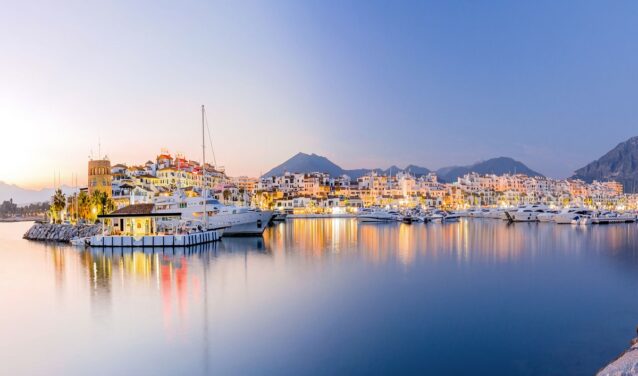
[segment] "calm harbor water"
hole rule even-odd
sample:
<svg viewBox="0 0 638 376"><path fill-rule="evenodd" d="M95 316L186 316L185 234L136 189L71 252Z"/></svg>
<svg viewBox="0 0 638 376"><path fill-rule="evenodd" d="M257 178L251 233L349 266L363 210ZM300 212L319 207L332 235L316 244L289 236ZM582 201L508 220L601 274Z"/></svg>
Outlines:
<svg viewBox="0 0 638 376"><path fill-rule="evenodd" d="M0 223L0 330L1 336L0 375L34 374L98 375L133 374L377 374L382 373L568 375L593 374L627 347L638 322L638 228L635 224L583 227L530 224L508 225L501 221L467 220L452 224L358 224L353 220L294 220L269 228L263 238L228 238L216 244L185 250L79 250L66 245L31 242L20 239L30 223Z"/></svg>

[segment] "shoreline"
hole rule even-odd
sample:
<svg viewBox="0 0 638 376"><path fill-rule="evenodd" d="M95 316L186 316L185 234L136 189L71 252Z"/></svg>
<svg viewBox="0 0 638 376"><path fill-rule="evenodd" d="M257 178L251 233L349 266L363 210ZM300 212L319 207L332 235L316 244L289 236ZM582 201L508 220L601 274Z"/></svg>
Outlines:
<svg viewBox="0 0 638 376"><path fill-rule="evenodd" d="M0 223L6 223L25 222L33 222L44 221L44 217L14 217L10 218L0 218Z"/></svg>

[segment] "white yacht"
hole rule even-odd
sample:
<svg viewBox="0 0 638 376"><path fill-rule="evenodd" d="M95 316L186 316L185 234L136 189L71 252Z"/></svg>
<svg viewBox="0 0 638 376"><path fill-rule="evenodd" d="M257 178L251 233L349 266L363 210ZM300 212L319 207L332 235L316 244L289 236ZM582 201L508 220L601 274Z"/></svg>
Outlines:
<svg viewBox="0 0 638 376"><path fill-rule="evenodd" d="M365 209L357 215L357 219L361 222L385 222L396 221L397 219L396 215L385 210L379 209Z"/></svg>
<svg viewBox="0 0 638 376"><path fill-rule="evenodd" d="M554 215L553 221L558 224L573 224L579 222L584 218L588 218L592 216L593 211L586 208L565 208L560 212Z"/></svg>
<svg viewBox="0 0 638 376"><path fill-rule="evenodd" d="M183 218L190 218L198 220L204 220L204 207L206 207L206 219L209 228L216 228L225 227L224 235L229 236L240 236L261 235L269 223L273 216L273 211L263 211L246 207L229 206L221 204L218 200L212 198L208 198L205 203L202 197L185 197L178 193L172 196L157 198L155 202L155 211L158 213L181 213Z"/></svg>
<svg viewBox="0 0 638 376"><path fill-rule="evenodd" d="M484 208L480 208L482 209L477 209L469 211L468 214L469 217L478 218L483 218L487 217L487 216L490 211L490 209Z"/></svg>
<svg viewBox="0 0 638 376"><path fill-rule="evenodd" d="M544 213L550 209L543 205L527 205L514 212L507 212L507 215L509 215L509 220L513 222L537 222L539 214Z"/></svg>
<svg viewBox="0 0 638 376"><path fill-rule="evenodd" d="M582 224L603 224L626 223L631 223L636 221L636 216L631 214L624 213L620 213L613 211L600 211L602 212L597 212L591 216L583 218L577 223Z"/></svg>
<svg viewBox="0 0 638 376"><path fill-rule="evenodd" d="M444 219L445 222L456 222L460 221L460 215L454 212L446 212Z"/></svg>
<svg viewBox="0 0 638 376"><path fill-rule="evenodd" d="M552 222L554 218L555 215L559 213L559 211L557 210L549 210L545 212L538 214L537 219L540 222Z"/></svg>
<svg viewBox="0 0 638 376"><path fill-rule="evenodd" d="M490 209L484 216L486 217L484 218L497 219L505 220L508 218L504 215L506 211L512 211L512 209L504 208L493 208L495 209Z"/></svg>

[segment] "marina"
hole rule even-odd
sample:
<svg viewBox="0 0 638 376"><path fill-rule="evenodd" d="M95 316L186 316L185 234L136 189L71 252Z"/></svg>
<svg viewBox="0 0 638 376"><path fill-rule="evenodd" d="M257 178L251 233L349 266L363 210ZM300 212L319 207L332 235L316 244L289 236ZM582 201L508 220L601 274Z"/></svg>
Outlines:
<svg viewBox="0 0 638 376"><path fill-rule="evenodd" d="M6 2L0 13L2 56L0 63L0 161L0 340L0 376L257 375L405 375L638 376L638 136L636 129L638 1L598 2L294 1L208 1L142 2Z"/></svg>

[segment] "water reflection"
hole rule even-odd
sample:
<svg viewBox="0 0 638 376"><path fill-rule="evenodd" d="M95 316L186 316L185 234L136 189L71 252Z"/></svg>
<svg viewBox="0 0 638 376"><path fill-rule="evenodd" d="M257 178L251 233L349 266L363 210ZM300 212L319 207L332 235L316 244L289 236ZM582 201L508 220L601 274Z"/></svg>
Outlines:
<svg viewBox="0 0 638 376"><path fill-rule="evenodd" d="M100 364L111 374L135 373L132 364L144 365L137 373L301 374L323 369L328 373L404 373L437 374L488 373L497 362L503 374L546 374L559 368L565 374L592 373L625 347L638 318L638 227L634 224L584 227L469 220L446 224L361 224L349 219L289 221L267 229L263 238L225 238L221 242L180 249L95 249L79 250L65 245L28 242L18 238L25 231L0 226L0 300L9 302L0 323L0 332L17 339L11 349L18 357L1 357L9 366L7 374L34 374L29 356L35 352L45 361L64 364L50 373L85 374L87 364ZM463 364L454 361L460 345L475 349ZM115 352L121 361L105 362ZM521 337L530 345L520 350Z"/></svg>
<svg viewBox="0 0 638 376"><path fill-rule="evenodd" d="M580 226L527 223L508 224L502 221L478 220L464 220L460 222L444 224L360 223L347 219L330 220L298 220L278 225L267 235L266 240L270 247L281 252L318 259L339 254L356 254L368 261L379 264L394 260L406 265L413 264L419 257L426 259L454 258L458 263L481 262L493 262L500 263L519 262L521 258L534 259L540 253L566 252L571 253L595 247L598 251L611 254L619 253L633 262L637 262L635 253L626 251L638 248L635 224L621 224L613 226Z"/></svg>

